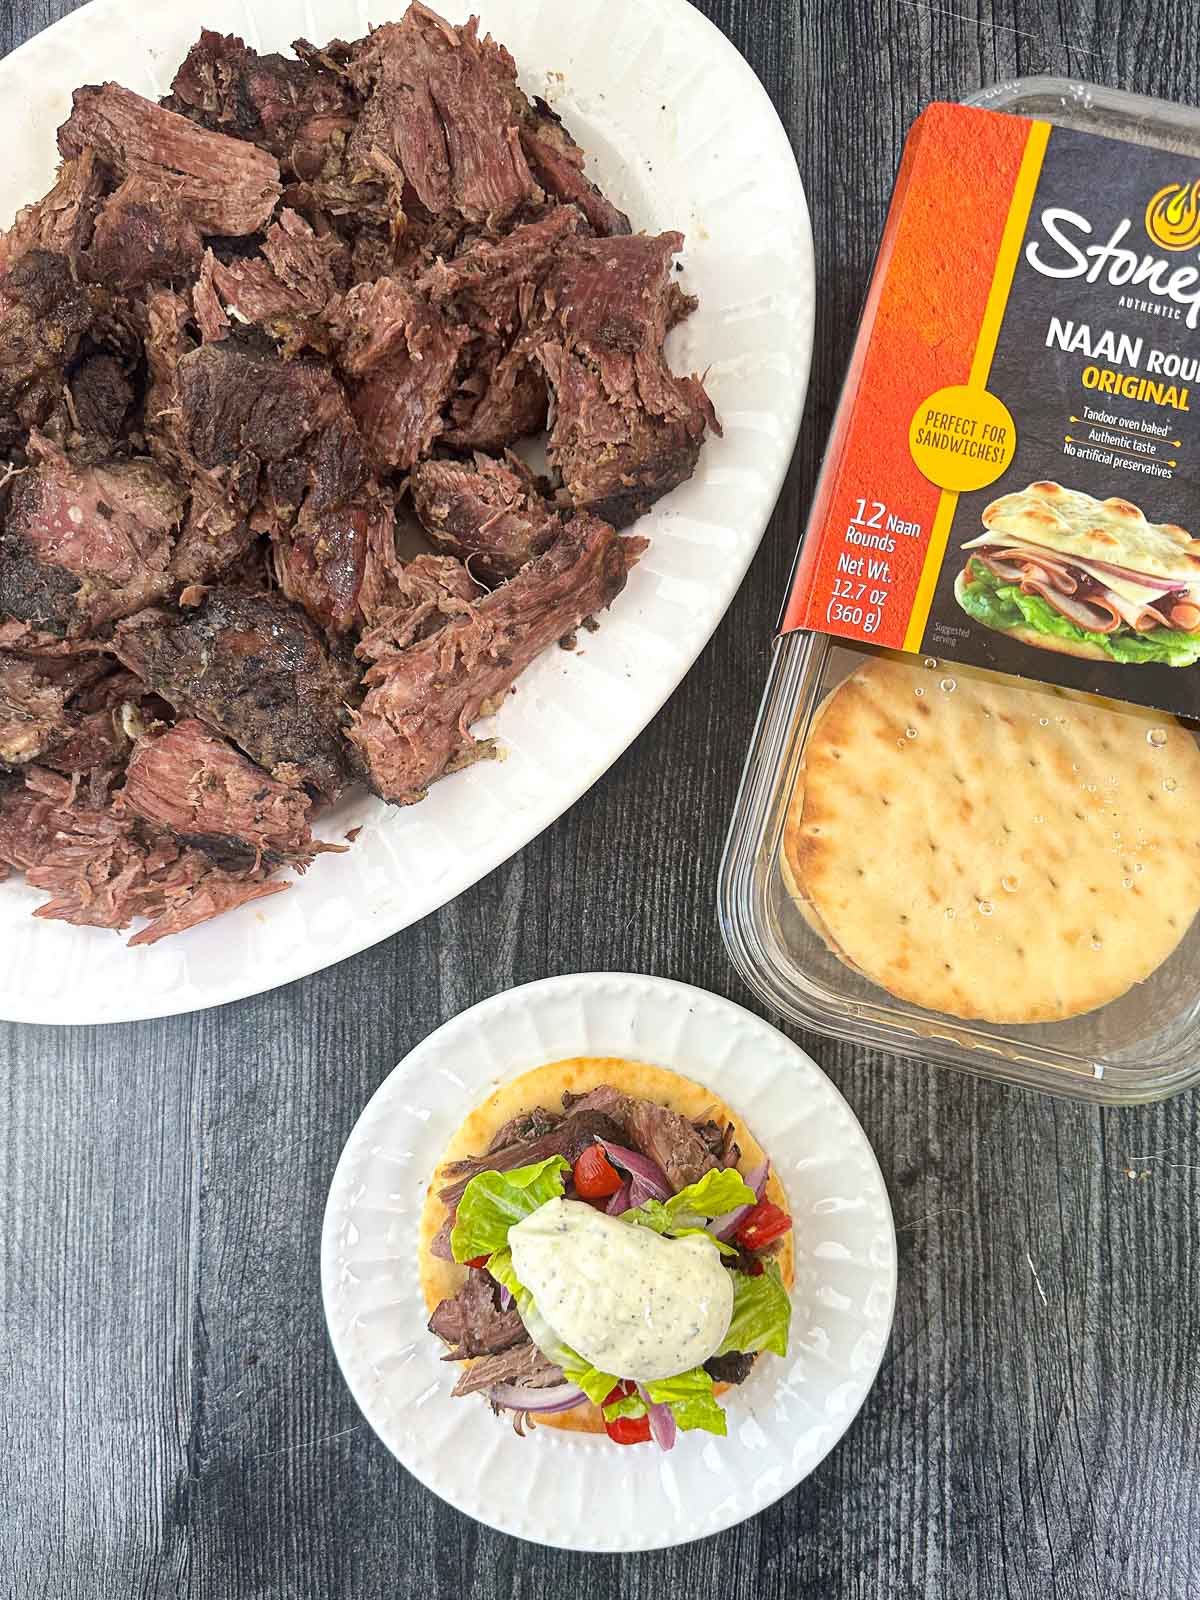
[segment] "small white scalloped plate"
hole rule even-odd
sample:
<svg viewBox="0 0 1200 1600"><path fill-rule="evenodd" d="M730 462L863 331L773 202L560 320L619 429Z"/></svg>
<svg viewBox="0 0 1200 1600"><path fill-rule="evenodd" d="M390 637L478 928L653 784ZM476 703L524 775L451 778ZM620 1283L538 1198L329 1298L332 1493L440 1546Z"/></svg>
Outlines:
<svg viewBox="0 0 1200 1600"><path fill-rule="evenodd" d="M701 295L699 311L670 337L675 370L702 370L726 434L705 442L696 474L636 525L653 543L613 608L575 653L549 650L525 673L498 718L477 731L498 734L509 757L446 778L419 806L396 810L359 793L324 818L318 832L334 841L356 824L363 830L349 854L321 857L301 884L158 945L129 952L117 934L32 918L44 897L15 876L0 887L0 1017L16 1022L87 1023L149 1018L224 1003L306 976L405 928L478 881L557 818L597 780L654 715L694 662L726 610L760 541L790 461L804 403L815 304L811 233L804 191L786 134L760 82L729 40L683 0L448 0L438 8L459 22L471 11L514 52L525 89L552 102L589 154L589 169L642 230L677 228L686 235L682 284ZM408 0L174 0L168 4L93 0L0 61L0 223L51 186L56 134L76 85L113 78L150 97L162 94L201 26L237 33L261 51L287 50L294 38L360 37L370 23L401 15Z"/></svg>
<svg viewBox="0 0 1200 1600"><path fill-rule="evenodd" d="M811 1473L849 1427L875 1379L889 1335L896 1290L896 1245L890 1203L874 1153L849 1106L809 1056L760 1018L706 991L661 979L612 972L549 978L490 998L446 1023L415 1048L383 1082L358 1121L337 1166L324 1218L321 1266L325 1310L335 1352L355 1400L384 1444L420 1481L459 1510L499 1530L543 1544L589 1551L635 1551L682 1543L717 1532L767 1507ZM542 1064L578 1055L626 1057L674 1069L703 1083L739 1112L767 1150L785 1187L795 1232L795 1282L789 1355L761 1357L748 1381L725 1396L729 1436L682 1433L673 1452L612 1446L606 1438L533 1428L523 1440L478 1397L450 1399L458 1368L439 1359L441 1345L430 1333L415 1266L419 1219L428 1181L456 1127L498 1084Z"/></svg>

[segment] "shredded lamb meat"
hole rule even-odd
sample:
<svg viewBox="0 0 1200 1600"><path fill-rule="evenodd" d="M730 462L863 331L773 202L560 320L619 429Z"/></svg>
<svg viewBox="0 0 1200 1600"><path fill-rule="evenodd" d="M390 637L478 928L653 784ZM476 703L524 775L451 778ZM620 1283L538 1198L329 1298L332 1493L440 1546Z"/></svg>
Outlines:
<svg viewBox="0 0 1200 1600"><path fill-rule="evenodd" d="M585 155L547 103L524 95L511 54L471 20L454 26L419 1L357 41L295 42L294 56L260 52L236 36L203 29L159 104L113 82L80 86L57 138L62 163L50 192L21 210L0 241L0 872L20 870L49 897L37 914L112 929L145 919L131 943L148 943L283 887L270 873L313 862L310 810L362 782L396 805L417 802L433 782L494 750L470 725L497 710L526 666L614 601L646 542L614 533L691 472L714 415L699 378L673 375L662 352L665 334L696 305L673 276L681 235L641 236L585 171ZM536 477L511 448L548 426L549 477Z"/></svg>

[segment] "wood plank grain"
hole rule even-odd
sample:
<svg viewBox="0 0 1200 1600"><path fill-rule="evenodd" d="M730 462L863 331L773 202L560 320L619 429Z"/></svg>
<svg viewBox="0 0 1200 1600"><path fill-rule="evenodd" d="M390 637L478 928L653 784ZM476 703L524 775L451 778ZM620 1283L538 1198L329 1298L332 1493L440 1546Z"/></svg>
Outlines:
<svg viewBox="0 0 1200 1600"><path fill-rule="evenodd" d="M1200 93L1200 11L1163 0L774 0L706 0L702 7L752 62L786 121L809 190L822 294L811 396L794 468L759 555L714 642L654 724L569 816L452 905L378 948L285 990L191 1018L104 1030L0 1029L5 1128L0 1154L0 1506L0 1593L68 1600L125 1595L223 1600L560 1595L605 1600L721 1595L733 1600L1126 1600L1183 1600L1200 1592L1200 1380L1197 1376L1200 1099L1140 1111L1098 1113L812 1037L803 1040L854 1105L879 1153L896 1209L902 1268L895 1334L874 1392L843 1443L804 1485L751 1523L697 1546L634 1558L588 1558L534 1548L474 1526L415 1484L375 1442L342 1384L324 1334L318 1290L318 1231L328 1180L356 1115L392 1064L438 1022L489 993L554 972L604 967L663 972L754 1004L730 972L716 930L712 894L722 839L769 656L771 631L834 406L904 132L921 105L1015 73L1062 72L1193 102ZM0 6L0 48L6 50L72 7L67 0L9 0Z"/></svg>

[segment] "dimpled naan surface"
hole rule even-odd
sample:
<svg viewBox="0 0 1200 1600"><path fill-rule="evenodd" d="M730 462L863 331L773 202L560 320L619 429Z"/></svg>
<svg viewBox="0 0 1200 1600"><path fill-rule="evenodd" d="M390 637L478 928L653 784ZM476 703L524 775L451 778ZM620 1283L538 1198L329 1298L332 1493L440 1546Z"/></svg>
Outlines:
<svg viewBox="0 0 1200 1600"><path fill-rule="evenodd" d="M1170 523L1157 524L1148 520L1141 508L1126 500L1115 497L1103 500L1049 481L1035 483L994 500L984 511L981 519L991 535L1027 540L1069 556L1118 564L1137 571L1194 584L1200 576L1200 545L1185 529Z"/></svg>
<svg viewBox="0 0 1200 1600"><path fill-rule="evenodd" d="M784 878L836 954L901 1000L963 1018L1028 1023L1061 1019L1100 1007L1148 976L1175 950L1200 906L1200 753L1190 733L1171 718L982 672L883 657L868 661L830 694L810 735L784 833Z"/></svg>

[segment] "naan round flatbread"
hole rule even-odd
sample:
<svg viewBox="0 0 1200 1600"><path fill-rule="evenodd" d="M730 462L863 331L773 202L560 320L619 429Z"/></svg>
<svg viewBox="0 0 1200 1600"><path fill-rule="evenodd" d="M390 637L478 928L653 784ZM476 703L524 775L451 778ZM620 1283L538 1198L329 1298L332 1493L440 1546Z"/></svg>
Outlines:
<svg viewBox="0 0 1200 1600"><path fill-rule="evenodd" d="M989 503L981 517L990 534L1028 541L1068 556L1115 564L1137 572L1193 584L1200 578L1200 546L1185 529L1176 525L1151 523L1138 506L1117 496L1103 500L1048 480L1004 495ZM971 549L983 541L977 539L963 548Z"/></svg>
<svg viewBox="0 0 1200 1600"><path fill-rule="evenodd" d="M830 694L813 725L785 824L781 864L787 889L836 955L893 995L920 1007L966 1019L1023 1024L1058 1020L1102 1007L1151 975L1176 949L1200 908L1200 751L1188 730L1168 716L987 673L904 658L870 658Z"/></svg>

